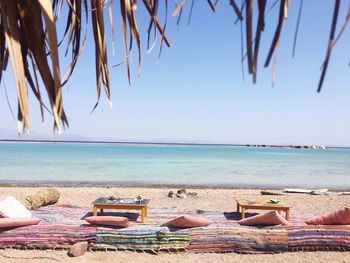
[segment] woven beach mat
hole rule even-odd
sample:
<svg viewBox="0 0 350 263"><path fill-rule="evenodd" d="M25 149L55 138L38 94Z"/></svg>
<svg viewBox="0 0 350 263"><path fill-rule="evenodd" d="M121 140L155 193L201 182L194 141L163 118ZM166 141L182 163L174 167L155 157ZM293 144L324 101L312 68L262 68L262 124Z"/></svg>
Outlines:
<svg viewBox="0 0 350 263"><path fill-rule="evenodd" d="M146 225L139 225L123 230L124 229L97 228L96 240L91 249L102 250L108 249L121 250L127 250L151 252L156 251L158 252L163 251L183 251L189 246L189 234L185 231L171 231L166 227L151 228Z"/></svg>
<svg viewBox="0 0 350 263"><path fill-rule="evenodd" d="M307 226L289 226L285 228L288 234L288 250L291 251L344 251L350 251L350 225L311 225Z"/></svg>
<svg viewBox="0 0 350 263"><path fill-rule="evenodd" d="M238 222L241 218L241 214L236 212L230 211L225 212L217 211L212 211L194 210L192 211L180 210L175 207L170 207L168 208L149 208L147 217L146 218L146 224L157 226L174 219L179 216L184 215L191 215L193 216L207 219L213 222L213 225L223 227L236 227L240 226ZM82 207L67 205L52 205L50 206L42 207L37 210L33 211L33 217L37 217L41 219L40 225L56 224L79 225L86 224L85 217L92 215L92 207ZM123 216L128 217L132 224L136 224L140 222L140 215L137 211L113 210L106 210L103 215ZM308 214L292 211L290 217L290 223L293 225L306 225L305 220L314 216L314 214ZM257 214L256 212L246 212L246 218Z"/></svg>
<svg viewBox="0 0 350 263"><path fill-rule="evenodd" d="M54 205L40 208L33 212L33 216L41 219L40 225L0 231L0 248L8 247L31 248L66 248L79 241L89 241L92 250L123 250L146 251L173 251L206 252L270 253L277 253L296 250L310 249L316 247L309 238L310 228L305 225L305 220L312 216L291 212L291 220L292 226L287 228L279 226L271 227L247 227L238 225L241 215L235 212L221 212L197 210L191 211L181 211L174 207L166 208L150 208L144 225L139 222L140 217L139 213L127 211L111 210L104 211L104 215L127 216L130 220L131 226L127 228L100 227L88 225L84 218L92 214L92 208L66 205ZM184 214L190 215L211 220L213 222L210 226L201 228L176 229L160 226L164 223ZM347 229L341 231L340 240L336 240L337 231L324 228L321 235L323 244L338 241L331 247L338 247L347 248L349 238ZM246 213L247 218L257 213ZM329 246L320 246L328 249ZM332 236L326 238L327 234Z"/></svg>
<svg viewBox="0 0 350 263"><path fill-rule="evenodd" d="M232 212L216 212L199 210L191 211L180 210L174 207L168 208L149 208L145 224L148 225L158 226L164 223L174 219L182 215L190 215L211 220L216 226L239 226L238 221L240 218L240 214ZM92 208L67 205L52 205L50 206L42 207L37 210L33 211L33 217L37 217L41 219L40 225L60 224L77 225L86 224L85 217L92 215ZM136 224L140 223L140 215L137 211L111 210L106 210L102 215L123 216L128 217L132 224ZM247 216L255 214L247 214Z"/></svg>
<svg viewBox="0 0 350 263"><path fill-rule="evenodd" d="M216 252L225 253L229 252L246 253L280 253L288 251L288 240L287 231L284 229L271 229L273 228L254 229L250 227L226 227L214 228L210 227L208 228L192 229L190 233L190 244L186 251L193 252Z"/></svg>
<svg viewBox="0 0 350 263"><path fill-rule="evenodd" d="M56 225L35 225L31 226L22 227L11 229L2 229L0 232L0 248L11 248L32 249L36 248L41 249L65 249L78 242L85 241L92 243L95 241L94 233L96 233L96 228L91 226Z"/></svg>

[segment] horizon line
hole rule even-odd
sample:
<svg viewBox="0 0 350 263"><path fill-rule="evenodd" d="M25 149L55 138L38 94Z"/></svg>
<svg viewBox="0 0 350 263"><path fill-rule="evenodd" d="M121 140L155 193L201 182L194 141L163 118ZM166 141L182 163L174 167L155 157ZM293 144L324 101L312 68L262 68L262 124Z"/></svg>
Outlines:
<svg viewBox="0 0 350 263"><path fill-rule="evenodd" d="M245 144L223 143L207 143L173 142L150 142L128 141L119 141L97 140L60 140L38 139L10 139L0 138L0 142L12 142L35 143L35 142L42 143L67 143L75 144L73 143L86 144L123 144L146 145L170 145L179 146L183 145L188 146L211 146L234 147L246 147L267 148L291 147L298 146L311 146L313 145L297 144L287 144L289 145L283 144ZM350 146L324 146L327 148L350 148ZM320 146L319 144L315 146Z"/></svg>

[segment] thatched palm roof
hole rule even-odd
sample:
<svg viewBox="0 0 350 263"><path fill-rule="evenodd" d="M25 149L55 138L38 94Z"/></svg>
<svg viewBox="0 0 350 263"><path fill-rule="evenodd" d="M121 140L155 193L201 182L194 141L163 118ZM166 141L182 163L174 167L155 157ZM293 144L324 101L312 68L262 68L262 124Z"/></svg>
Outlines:
<svg viewBox="0 0 350 263"><path fill-rule="evenodd" d="M147 47L151 47L150 42L156 39L156 34L160 35L160 49L164 46L171 46L166 34L167 13L169 8L169 0L103 0L0 0L0 64L1 68L0 77L7 66L9 59L16 84L18 103L18 126L19 132L30 127L28 111L28 89L32 90L40 105L42 116L45 108L52 113L54 121L54 128L57 130L68 125L67 117L63 108L61 90L73 72L78 59L86 40L85 30L87 26L82 21L89 21L92 25L95 49L96 85L99 100L102 88L109 99L110 97L110 84L104 16L109 15L113 34L115 6L119 5L127 76L130 83L129 55L135 42L139 53L138 59L140 68L142 58L140 34L136 17L138 4L144 6L150 19L148 30ZM247 61L248 71L252 76L255 84L258 67L257 63L259 55L260 40L265 26L265 16L269 10L275 7L279 9L275 31L264 65L269 68L272 59L278 48L283 29L284 22L287 18L290 0L278 0L274 1L260 0L225 0L229 3L238 22L242 23L245 28L245 44L246 54L242 53L242 61ZM323 65L317 91L321 90L329 62L333 46L341 36L350 20L350 2L345 20L338 31L339 10L342 6L341 0L329 1L333 8L333 15L330 24L330 33L327 51ZM71 52L71 63L62 78L59 60L60 56L58 47L61 42L57 40L56 23L63 11L67 12L64 35L68 44L65 53ZM179 0L175 2L175 8L172 12L172 16L180 18L185 6L189 4L190 16L192 11L195 0ZM299 5L299 9L294 41L294 50L296 45L300 19L302 15L303 0L292 2ZM199 4L207 4L214 13L220 0L199 0ZM50 105L45 106L39 83L44 86ZM162 13L163 21L159 20L158 5L164 6ZM253 26L253 19L257 15L257 23Z"/></svg>

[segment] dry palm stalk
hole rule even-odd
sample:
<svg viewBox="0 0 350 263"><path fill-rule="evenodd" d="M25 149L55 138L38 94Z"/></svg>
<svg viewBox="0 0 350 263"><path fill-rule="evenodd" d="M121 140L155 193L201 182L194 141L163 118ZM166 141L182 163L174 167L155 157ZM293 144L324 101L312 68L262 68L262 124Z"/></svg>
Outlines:
<svg viewBox="0 0 350 263"><path fill-rule="evenodd" d="M8 46L9 53L13 74L16 81L16 85L18 98L18 113L17 117L18 121L18 130L21 131L26 128L29 132L29 122L28 101L28 97L25 79L25 73L20 41L21 35L19 26L17 22L19 17L19 13L15 1L1 1L1 13L2 23L4 27L6 41Z"/></svg>
<svg viewBox="0 0 350 263"><path fill-rule="evenodd" d="M187 0L182 0L177 6L175 10L173 11L172 16L175 16L173 17L177 16L182 9L186 1Z"/></svg>
<svg viewBox="0 0 350 263"><path fill-rule="evenodd" d="M91 0L91 4L92 22L93 32L95 43L95 63L96 73L97 95L97 101L93 109L94 110L97 106L99 102L101 91L101 82L104 87L105 93L110 101L110 91L109 74L107 57L106 42L104 29L104 25L102 4L102 0Z"/></svg>
<svg viewBox="0 0 350 263"><path fill-rule="evenodd" d="M34 61L35 65L32 68L36 79L36 72L38 69L48 95L54 119L54 129L59 130L61 120L64 127L67 125L67 119L62 107L61 86L58 57L55 20L50 0L35 1L29 0L27 1L0 1L1 17L1 39L5 34L7 48L9 52L10 59L16 84L18 99L18 129L20 133L24 129L29 130L28 91L26 84L26 79L32 89L42 108L43 103L38 86L35 87L28 69L28 57ZM47 47L46 40L50 48L49 59L47 56ZM1 45L1 52L6 48L2 43ZM49 67L49 60L51 64Z"/></svg>
<svg viewBox="0 0 350 263"><path fill-rule="evenodd" d="M287 8L286 7L288 2L285 0L281 0L280 3L280 7L278 23L277 25L273 39L269 52L264 66L267 67L268 67L273 54L276 49L277 44L279 40L283 24L284 21L286 17L286 12Z"/></svg>
<svg viewBox="0 0 350 263"><path fill-rule="evenodd" d="M60 122L59 120L62 115L62 107L61 82L59 60L57 44L57 36L56 31L55 20L50 0L39 0L39 2L42 12L46 24L47 34L47 38L50 49L50 54L52 62L52 67L54 78L54 87L53 85L55 95L53 99L53 103L52 108L55 121L55 129L60 130Z"/></svg>
<svg viewBox="0 0 350 263"><path fill-rule="evenodd" d="M167 31L166 30L167 23L168 11L168 0L165 0L165 19L163 27L163 32ZM162 36L160 43L159 51L158 59L158 61L160 57L162 52L163 44L164 40L164 36ZM139 56L140 54L140 49L139 51Z"/></svg>
<svg viewBox="0 0 350 263"><path fill-rule="evenodd" d="M243 20L243 16L238 6L235 1L236 0L230 0L230 4L234 10L236 14L238 19L241 20Z"/></svg>
<svg viewBox="0 0 350 263"><path fill-rule="evenodd" d="M213 12L217 11L216 10L216 6L210 1L212 0L207 0L208 3Z"/></svg>
<svg viewBox="0 0 350 263"><path fill-rule="evenodd" d="M344 32L346 28L350 21L350 0L349 3L347 14L344 22L334 42L334 46L336 44Z"/></svg>
<svg viewBox="0 0 350 263"><path fill-rule="evenodd" d="M188 23L187 23L189 26L192 16L194 4L194 0L192 0L190 10L188 19Z"/></svg>
<svg viewBox="0 0 350 263"><path fill-rule="evenodd" d="M320 92L322 87L322 86L325 76L329 62L331 54L334 44L334 39L336 28L339 13L340 1L341 0L336 0L335 3L332 21L331 30L329 40L326 57L324 62L322 71L318 87L317 92Z"/></svg>
<svg viewBox="0 0 350 263"><path fill-rule="evenodd" d="M296 48L297 38L299 30L299 28L301 17L302 10L303 4L303 0L300 0L300 4L299 9L297 22L296 27L293 43L293 47L292 56L294 59Z"/></svg>
<svg viewBox="0 0 350 263"><path fill-rule="evenodd" d="M69 65L63 78L62 83L62 87L66 84L72 73L74 69L82 50L85 45L86 41L86 31L83 42L81 44L81 35L82 27L81 23L82 17L82 2L85 10L86 23L88 18L88 10L87 1L75 0L66 0L68 4L69 10L66 27L64 35L65 37L69 30L69 33L66 50L65 55L67 54L71 45L72 45L72 60Z"/></svg>
<svg viewBox="0 0 350 263"><path fill-rule="evenodd" d="M264 29L265 26L264 15L265 17L266 0L258 0L258 5L259 15L257 25L255 40L254 47L253 67L253 83L256 83L257 71L257 66L258 56L260 41L261 34Z"/></svg>
<svg viewBox="0 0 350 263"><path fill-rule="evenodd" d="M247 0L246 3L246 41L247 49L248 67L248 71L250 74L254 74L255 71L253 59L252 39L252 26L253 12L252 14L253 8L253 0Z"/></svg>
<svg viewBox="0 0 350 263"><path fill-rule="evenodd" d="M156 27L155 21L151 19L149 23L149 25L147 33L147 47L148 53L152 50L155 45L156 41L157 30ZM157 15L158 3L160 2L156 1L154 4L153 1L150 1L149 5L150 3L151 14L155 16ZM150 43L151 32L153 28L153 42L151 46Z"/></svg>
<svg viewBox="0 0 350 263"><path fill-rule="evenodd" d="M171 45L163 30L163 29L160 24L158 19L156 13L154 13L152 8L153 6L157 6L157 4L159 0L152 0L150 1L154 3L152 4L150 4L146 1L148 0L143 0L143 2L148 12L151 17L151 19L154 23L156 27L160 33L165 42L168 47L171 47Z"/></svg>

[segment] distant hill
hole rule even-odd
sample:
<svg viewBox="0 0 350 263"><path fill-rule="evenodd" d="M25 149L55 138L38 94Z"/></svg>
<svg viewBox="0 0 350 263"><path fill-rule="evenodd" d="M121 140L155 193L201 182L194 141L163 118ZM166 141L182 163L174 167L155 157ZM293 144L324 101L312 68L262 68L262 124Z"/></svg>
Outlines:
<svg viewBox="0 0 350 263"><path fill-rule="evenodd" d="M86 140L91 140L91 138L89 138L77 135L67 134L53 134L53 133L49 135L45 134L41 134L36 132L32 132L29 136L24 134L20 136L13 130L7 129L0 129L0 140L2 139L17 140L71 140L75 141Z"/></svg>

